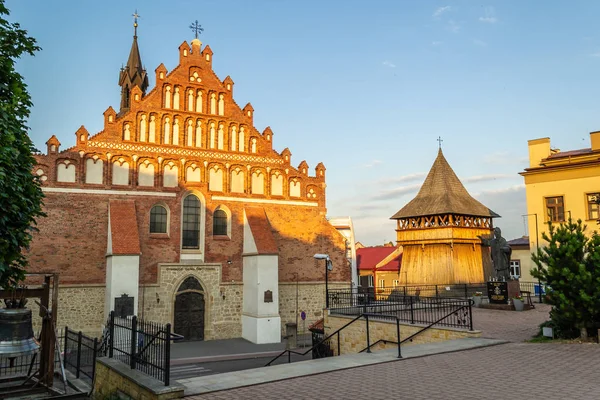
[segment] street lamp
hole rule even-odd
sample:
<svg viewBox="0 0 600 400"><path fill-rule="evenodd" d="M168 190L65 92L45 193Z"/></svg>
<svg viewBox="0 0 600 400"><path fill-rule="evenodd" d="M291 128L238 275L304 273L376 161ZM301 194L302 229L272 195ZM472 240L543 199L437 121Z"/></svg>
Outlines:
<svg viewBox="0 0 600 400"><path fill-rule="evenodd" d="M328 310L329 306L328 287L328 271L332 271L332 263L329 256L330 255L317 253L313 257L318 260L325 260L325 281L326 287L325 285L326 295L326 307Z"/></svg>
<svg viewBox="0 0 600 400"><path fill-rule="evenodd" d="M537 213L529 213L531 214L526 214L522 215L523 217L528 216L535 216L535 223L536 243L536 256L539 249L539 243L538 224L538 220ZM538 277L539 296L539 300L540 304L543 302L542 297L542 291L541 282L539 276ZM538 272L540 268L538 265Z"/></svg>

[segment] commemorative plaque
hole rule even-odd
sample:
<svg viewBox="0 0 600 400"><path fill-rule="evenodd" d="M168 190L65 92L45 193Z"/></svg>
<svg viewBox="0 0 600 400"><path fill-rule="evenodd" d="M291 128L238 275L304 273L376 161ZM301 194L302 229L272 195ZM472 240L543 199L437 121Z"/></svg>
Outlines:
<svg viewBox="0 0 600 400"><path fill-rule="evenodd" d="M114 305L115 315L122 318L134 315L134 297L131 297L124 293L121 297L116 297Z"/></svg>
<svg viewBox="0 0 600 400"><path fill-rule="evenodd" d="M273 301L273 296L272 291L268 290L264 292L264 303L272 303Z"/></svg>
<svg viewBox="0 0 600 400"><path fill-rule="evenodd" d="M508 282L502 281L495 281L491 282L487 282L487 287L489 302L492 304L508 304L509 295L508 290Z"/></svg>

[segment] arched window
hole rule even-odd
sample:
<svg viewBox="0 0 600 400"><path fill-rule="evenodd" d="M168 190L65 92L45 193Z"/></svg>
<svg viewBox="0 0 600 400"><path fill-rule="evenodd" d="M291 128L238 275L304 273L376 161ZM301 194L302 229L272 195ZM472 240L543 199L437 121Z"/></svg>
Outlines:
<svg viewBox="0 0 600 400"><path fill-rule="evenodd" d="M220 235L224 236L228 235L228 217L225 211L221 209L217 209L214 213L213 218L213 235Z"/></svg>
<svg viewBox="0 0 600 400"><path fill-rule="evenodd" d="M198 198L195 195L191 194L184 198L183 207L182 236L182 249L200 249L200 220L201 204Z"/></svg>
<svg viewBox="0 0 600 400"><path fill-rule="evenodd" d="M168 225L167 220L168 222L168 215L167 211L165 207L161 205L156 205L152 207L150 214L150 233L168 233L167 229Z"/></svg>

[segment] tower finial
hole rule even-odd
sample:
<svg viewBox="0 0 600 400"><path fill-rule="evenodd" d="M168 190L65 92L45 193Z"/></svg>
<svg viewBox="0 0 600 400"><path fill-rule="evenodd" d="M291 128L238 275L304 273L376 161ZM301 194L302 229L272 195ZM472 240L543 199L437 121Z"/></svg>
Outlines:
<svg viewBox="0 0 600 400"><path fill-rule="evenodd" d="M198 20L194 20L196 21L189 26L189 27L195 34L195 39L198 39L198 35L204 30L199 23Z"/></svg>
<svg viewBox="0 0 600 400"><path fill-rule="evenodd" d="M441 151L441 148L443 140L442 141L441 136L439 136L437 140L439 144L439 148Z"/></svg>
<svg viewBox="0 0 600 400"><path fill-rule="evenodd" d="M137 29L138 25L137 20L140 16L137 12L137 8L132 16L134 17L134 37L138 38L137 37Z"/></svg>

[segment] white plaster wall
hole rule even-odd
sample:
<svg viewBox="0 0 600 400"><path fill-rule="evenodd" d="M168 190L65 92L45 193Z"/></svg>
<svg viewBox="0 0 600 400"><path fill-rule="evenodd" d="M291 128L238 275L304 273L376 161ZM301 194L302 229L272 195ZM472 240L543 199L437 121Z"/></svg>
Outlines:
<svg viewBox="0 0 600 400"><path fill-rule="evenodd" d="M116 161L113 165L113 174L112 185L129 185L129 165L126 161L121 164Z"/></svg>
<svg viewBox="0 0 600 400"><path fill-rule="evenodd" d="M283 195L283 176L281 175L275 176L277 175L272 175L271 178L271 194L274 195L279 195L279 196Z"/></svg>
<svg viewBox="0 0 600 400"><path fill-rule="evenodd" d="M300 197L300 182L296 182L290 182L290 197Z"/></svg>
<svg viewBox="0 0 600 400"><path fill-rule="evenodd" d="M232 171L231 174L231 187L230 191L233 193L244 193L244 172L242 171Z"/></svg>
<svg viewBox="0 0 600 400"><path fill-rule="evenodd" d="M258 251L249 225L247 219L246 215L244 212L243 241L243 255L248 254L257 254ZM244 263L247 262L244 258Z"/></svg>
<svg viewBox="0 0 600 400"><path fill-rule="evenodd" d="M90 158L86 160L86 174L85 182L88 184L102 184L103 178L103 161L99 159L94 162L94 160Z"/></svg>
<svg viewBox="0 0 600 400"><path fill-rule="evenodd" d="M138 186L154 187L154 165L150 164L146 165L142 164L139 169L138 182Z"/></svg>
<svg viewBox="0 0 600 400"><path fill-rule="evenodd" d="M172 166L172 167L168 165L164 167L164 175L163 186L166 187L176 187L178 184L178 167L176 166Z"/></svg>
<svg viewBox="0 0 600 400"><path fill-rule="evenodd" d="M114 310L114 301L115 297L119 297L124 293L134 297L134 310L137 314L139 295L138 297L139 277L139 255L107 255L106 283L105 302L105 318L108 318L110 311Z"/></svg>
<svg viewBox="0 0 600 400"><path fill-rule="evenodd" d="M223 191L223 172L221 169L215 170L216 169L211 169L209 175L209 190L212 191L219 191L219 192Z"/></svg>
<svg viewBox="0 0 600 400"><path fill-rule="evenodd" d="M74 164L66 164L62 163L57 165L57 181L60 182L75 182L75 171L76 169Z"/></svg>
<svg viewBox="0 0 600 400"><path fill-rule="evenodd" d="M201 171L199 167L195 169L191 168L193 167L188 167L186 171L186 181L191 182L201 182Z"/></svg>
<svg viewBox="0 0 600 400"><path fill-rule="evenodd" d="M281 342L281 331L280 329L281 321L280 317L262 318L255 318L244 315L242 315L242 337L250 342L258 344L277 343Z"/></svg>
<svg viewBox="0 0 600 400"><path fill-rule="evenodd" d="M253 194L264 194L264 176L262 173L258 174L254 173L251 178L251 189Z"/></svg>

